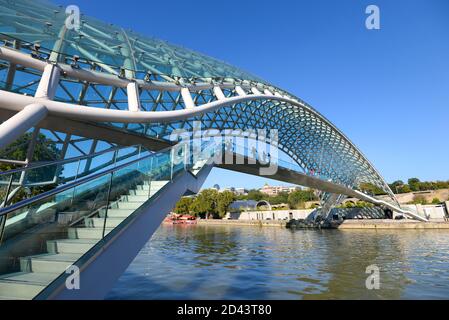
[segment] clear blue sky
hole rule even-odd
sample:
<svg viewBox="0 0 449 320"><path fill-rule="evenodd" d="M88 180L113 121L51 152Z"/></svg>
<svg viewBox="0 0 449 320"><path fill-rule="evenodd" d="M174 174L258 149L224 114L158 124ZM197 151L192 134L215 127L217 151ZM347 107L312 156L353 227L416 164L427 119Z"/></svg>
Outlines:
<svg viewBox="0 0 449 320"><path fill-rule="evenodd" d="M77 4L85 14L184 46L223 60L259 76L291 92L311 104L342 130L365 154L389 182L414 176L424 180L449 180L449 0L404 0L386 1L382 0L360 1L351 0L277 1L245 0L209 1L153 1L131 0L123 1L59 0L57 4ZM217 170L209 176L206 187L218 182L221 186L259 186L268 180ZM370 4L379 5L381 13L381 30L366 30L365 25L365 8Z"/></svg>

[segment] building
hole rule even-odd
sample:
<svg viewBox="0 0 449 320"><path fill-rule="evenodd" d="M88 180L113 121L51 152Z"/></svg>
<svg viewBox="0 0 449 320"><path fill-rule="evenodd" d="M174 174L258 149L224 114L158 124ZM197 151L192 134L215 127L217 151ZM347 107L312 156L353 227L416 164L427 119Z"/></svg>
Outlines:
<svg viewBox="0 0 449 320"><path fill-rule="evenodd" d="M259 191L267 195L271 196L275 196L281 193L290 193L294 191L299 189L299 187L295 187L279 186L270 186L267 184L265 184Z"/></svg>
<svg viewBox="0 0 449 320"><path fill-rule="evenodd" d="M247 195L248 193L248 192L245 188L239 187L238 188L232 187L225 187L227 188L219 189L213 188L220 192L223 192L228 191L233 193L238 196L241 195Z"/></svg>

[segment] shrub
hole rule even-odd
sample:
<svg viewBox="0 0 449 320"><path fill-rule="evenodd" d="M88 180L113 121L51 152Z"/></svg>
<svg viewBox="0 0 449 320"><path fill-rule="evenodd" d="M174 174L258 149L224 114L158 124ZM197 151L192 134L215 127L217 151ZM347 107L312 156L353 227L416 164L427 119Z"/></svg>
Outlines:
<svg viewBox="0 0 449 320"><path fill-rule="evenodd" d="M432 199L432 204L437 204L441 203L440 199L436 197Z"/></svg>

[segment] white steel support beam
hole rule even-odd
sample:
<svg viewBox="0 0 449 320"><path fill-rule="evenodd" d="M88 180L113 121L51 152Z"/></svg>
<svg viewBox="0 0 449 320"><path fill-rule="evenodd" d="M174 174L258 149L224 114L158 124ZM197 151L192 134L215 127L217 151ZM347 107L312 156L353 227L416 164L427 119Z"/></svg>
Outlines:
<svg viewBox="0 0 449 320"><path fill-rule="evenodd" d="M241 96L245 96L247 95L245 91L243 90L241 86L236 86L235 89L238 95Z"/></svg>
<svg viewBox="0 0 449 320"><path fill-rule="evenodd" d="M141 106L139 89L138 85L134 82L130 82L127 87L128 105L128 110L133 112L137 112L141 110Z"/></svg>
<svg viewBox="0 0 449 320"><path fill-rule="evenodd" d="M222 100L226 99L226 98L223 92L219 86L214 86L213 90L215 95L217 99L218 100Z"/></svg>
<svg viewBox="0 0 449 320"><path fill-rule="evenodd" d="M254 94L258 95L262 94L256 87L252 87L251 90L253 93Z"/></svg>
<svg viewBox="0 0 449 320"><path fill-rule="evenodd" d="M52 64L48 64L45 68L40 81L36 92L35 97L38 98L53 100L55 96L57 87L59 83L60 75L61 70L56 65Z"/></svg>
<svg viewBox="0 0 449 320"><path fill-rule="evenodd" d="M191 94L188 88L182 88L181 91L181 95L184 102L184 104L186 109L192 109L196 106L195 105L192 98Z"/></svg>
<svg viewBox="0 0 449 320"><path fill-rule="evenodd" d="M122 88L126 88L130 82L136 82L142 90L150 90L179 91L181 87L177 84L170 82L151 81L149 82L138 79L128 79L117 76L117 72L110 67L98 61L98 59L93 59L96 63L98 65L113 74L91 70L73 68L69 65L58 62L58 66L65 75L79 80L88 82L114 86ZM47 64L46 62L32 57L22 52L6 47L0 47L0 58L11 62L15 64L20 65L37 70L44 71ZM197 83L195 84L185 84L184 86L192 92L211 89L213 85L209 83ZM227 82L219 84L220 88L234 89L234 84ZM144 64L144 62L139 62L149 69L151 69L151 66ZM162 76L169 81L173 81L173 79ZM161 73L158 70L149 70L157 73Z"/></svg>
<svg viewBox="0 0 449 320"><path fill-rule="evenodd" d="M0 125L0 150L7 146L15 140L21 135L44 119L48 112L45 106L41 104L32 104L27 106L21 111Z"/></svg>

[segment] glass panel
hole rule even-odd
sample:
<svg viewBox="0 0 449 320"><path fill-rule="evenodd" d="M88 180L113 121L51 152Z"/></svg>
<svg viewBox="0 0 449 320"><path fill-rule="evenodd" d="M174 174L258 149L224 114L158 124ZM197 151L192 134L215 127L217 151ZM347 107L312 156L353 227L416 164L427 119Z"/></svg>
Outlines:
<svg viewBox="0 0 449 320"><path fill-rule="evenodd" d="M0 220L0 226L4 225L3 238L0 247L0 279L18 280L14 277L35 277L37 273L42 285L41 290L55 279L100 241L115 228L121 224L148 200L153 198L167 183L180 173L186 170L182 152L180 162L173 163L174 150L167 150L152 155L134 148L131 153L127 163L120 165L115 162L106 165L103 170L112 166L116 167L99 175L80 177L81 168L88 166L89 159L83 159L72 165L70 175L79 185L65 189L63 184L59 185L60 191L51 196L39 195L43 199L24 205L26 202L18 203L11 207L1 209L5 213ZM48 263L47 267L35 263L36 259L64 261L56 266ZM121 156L129 154L114 151L114 157L105 158L102 154L102 159L117 159ZM7 292L0 286L0 296L8 296ZM32 291L25 298L33 298L38 292ZM97 162L91 161L91 165L101 165Z"/></svg>
<svg viewBox="0 0 449 320"><path fill-rule="evenodd" d="M189 78L207 78L216 77L264 81L250 74L224 62L166 42L112 25L83 15L79 30L69 30L62 32L66 19L65 10L45 1L33 0L17 0L9 2L3 2L2 9L5 13L0 22L0 33L22 41L22 50L32 50L32 45L38 38L41 46L38 54L43 58L49 58L51 51L59 52L58 59L71 65L73 56L77 55L81 58L79 62L81 67L90 68L89 62L94 62L106 72L118 74L121 68L136 71L138 76L143 77L149 72L154 75L165 75ZM58 45L59 41L63 45Z"/></svg>
<svg viewBox="0 0 449 320"><path fill-rule="evenodd" d="M61 186L95 174L101 173L111 169L118 165L124 164L150 154L146 150L142 152L140 147L127 147L125 148L102 151L90 156L86 156L80 159L69 159L58 164L46 164L36 165L32 167L0 173L0 203L3 203L5 189L12 177L13 183L10 194L10 198L8 202L4 204L4 207L11 205Z"/></svg>

